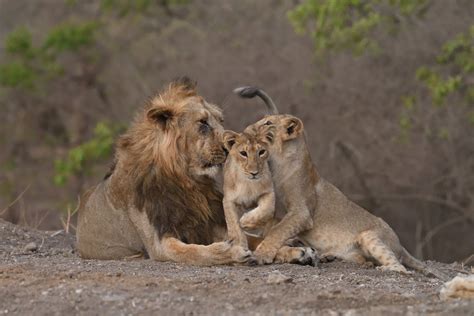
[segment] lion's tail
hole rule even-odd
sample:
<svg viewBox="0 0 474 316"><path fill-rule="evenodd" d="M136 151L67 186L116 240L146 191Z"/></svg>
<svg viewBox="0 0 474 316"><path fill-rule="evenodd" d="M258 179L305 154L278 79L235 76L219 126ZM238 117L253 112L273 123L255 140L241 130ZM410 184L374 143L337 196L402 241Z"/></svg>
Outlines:
<svg viewBox="0 0 474 316"><path fill-rule="evenodd" d="M260 97L264 102L270 112L270 114L277 114L279 113L277 108L272 99L262 90L256 87L248 86L245 86L237 88L232 91L240 96L240 97L245 98L253 98L256 96Z"/></svg>
<svg viewBox="0 0 474 316"><path fill-rule="evenodd" d="M413 269L418 271L430 277L435 277L441 280L446 281L450 278L447 275L440 271L436 269L428 267L427 265L422 262L411 255L406 249L402 247L402 253L401 255L402 263L406 266Z"/></svg>

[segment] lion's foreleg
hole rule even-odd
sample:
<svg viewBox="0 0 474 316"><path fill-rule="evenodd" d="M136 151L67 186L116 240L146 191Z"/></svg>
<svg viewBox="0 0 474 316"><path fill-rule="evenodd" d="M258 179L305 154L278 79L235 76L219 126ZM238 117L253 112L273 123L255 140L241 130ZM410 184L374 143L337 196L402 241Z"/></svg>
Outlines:
<svg viewBox="0 0 474 316"><path fill-rule="evenodd" d="M171 236L164 236L160 239L155 228L150 222L145 212L131 212L129 216L134 224L144 244L150 258L159 261L171 261L199 265L211 265L220 264L243 263L253 260L252 254L249 250L233 245L228 242L218 242L208 245L187 244Z"/></svg>
<svg viewBox="0 0 474 316"><path fill-rule="evenodd" d="M173 237L165 237L161 239L161 246L164 255L167 259L175 262L199 265L213 265L222 264L245 263L253 259L251 251L238 246L234 246L228 242L218 242L208 245L187 244Z"/></svg>

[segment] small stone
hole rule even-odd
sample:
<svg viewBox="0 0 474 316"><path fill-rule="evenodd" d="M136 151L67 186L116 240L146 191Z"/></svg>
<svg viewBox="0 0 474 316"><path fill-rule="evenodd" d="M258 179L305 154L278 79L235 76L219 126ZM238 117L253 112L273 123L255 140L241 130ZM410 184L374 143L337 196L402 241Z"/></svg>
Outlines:
<svg viewBox="0 0 474 316"><path fill-rule="evenodd" d="M293 279L281 273L280 271L276 270L275 270L268 275L267 282L269 284L273 284L288 283L292 282Z"/></svg>
<svg viewBox="0 0 474 316"><path fill-rule="evenodd" d="M123 295L115 294L110 294L102 296L102 300L108 302L122 301L126 299L127 298Z"/></svg>
<svg viewBox="0 0 474 316"><path fill-rule="evenodd" d="M33 252L37 251L38 247L36 243L35 242L31 242L29 243L24 247L24 251L27 252Z"/></svg>

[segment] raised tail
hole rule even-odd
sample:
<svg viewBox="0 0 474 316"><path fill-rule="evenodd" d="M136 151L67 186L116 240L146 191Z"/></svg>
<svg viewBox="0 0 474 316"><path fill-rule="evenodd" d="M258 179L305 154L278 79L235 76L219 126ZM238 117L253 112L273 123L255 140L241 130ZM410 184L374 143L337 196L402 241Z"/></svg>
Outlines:
<svg viewBox="0 0 474 316"><path fill-rule="evenodd" d="M429 277L435 277L441 280L446 281L450 279L447 275L437 269L431 268L422 262L411 255L406 249L402 247L402 251L401 258L402 264L403 264L408 267L418 271L424 274Z"/></svg>
<svg viewBox="0 0 474 316"><path fill-rule="evenodd" d="M256 96L260 97L264 102L270 112L270 114L274 115L279 113L277 108L272 99L262 90L256 87L248 86L245 86L237 88L232 91L240 96L240 97L245 98L253 98Z"/></svg>

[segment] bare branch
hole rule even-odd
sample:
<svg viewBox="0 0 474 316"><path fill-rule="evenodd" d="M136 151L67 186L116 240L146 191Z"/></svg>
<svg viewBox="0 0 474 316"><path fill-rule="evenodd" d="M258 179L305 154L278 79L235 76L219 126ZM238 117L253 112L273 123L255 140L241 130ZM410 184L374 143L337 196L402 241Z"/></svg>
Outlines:
<svg viewBox="0 0 474 316"><path fill-rule="evenodd" d="M0 216L4 214L7 211L17 202L21 199L23 195L27 192L31 185L32 184L28 184L26 188L15 198L15 200L10 203L6 208L1 211L0 212Z"/></svg>

